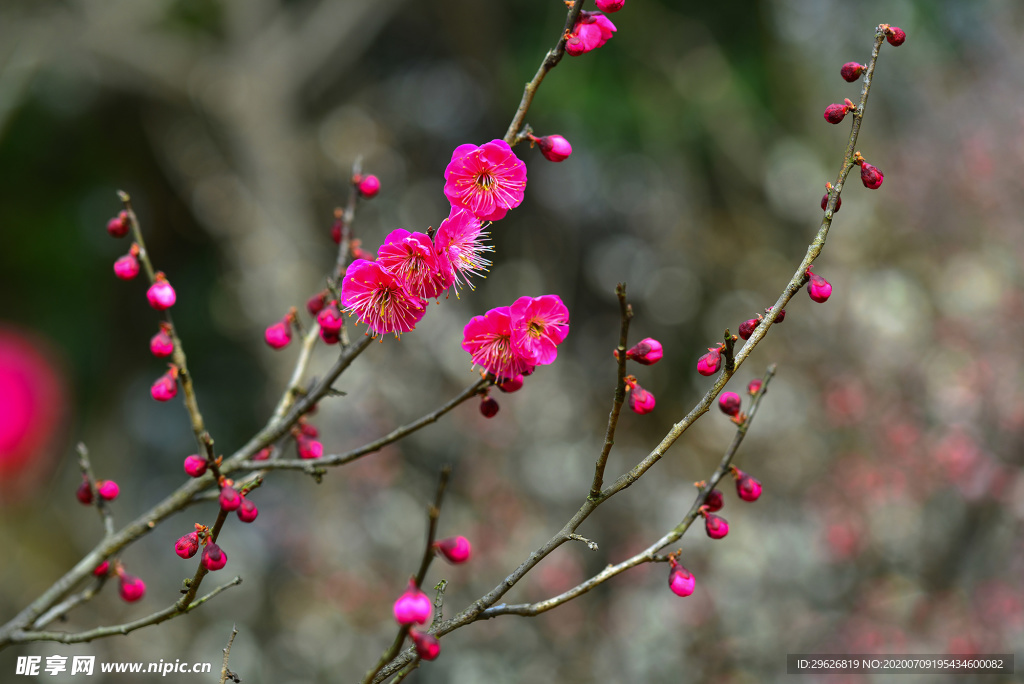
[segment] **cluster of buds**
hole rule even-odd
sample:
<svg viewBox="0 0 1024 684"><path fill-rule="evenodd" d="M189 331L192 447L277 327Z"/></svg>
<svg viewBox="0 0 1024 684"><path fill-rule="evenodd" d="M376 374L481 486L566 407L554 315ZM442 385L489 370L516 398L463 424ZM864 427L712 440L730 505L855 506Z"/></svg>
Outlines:
<svg viewBox="0 0 1024 684"><path fill-rule="evenodd" d="M319 433L318 429L303 417L291 431L296 443L297 454L300 459L309 460L321 458L323 454L323 446L321 442L317 440Z"/></svg>
<svg viewBox="0 0 1024 684"><path fill-rule="evenodd" d="M654 394L639 385L635 376L629 374L623 378L627 394L628 406L635 412L642 415L653 411L656 402ZM661 343L653 338L645 338L625 352L625 358L643 365L652 365L658 362L663 356L663 348ZM619 352L616 348L613 352L615 359L619 360Z"/></svg>
<svg viewBox="0 0 1024 684"><path fill-rule="evenodd" d="M101 499L105 501L113 501L119 494L119 486L114 480L95 480L95 493ZM76 497L81 504L85 505L91 505L94 501L94 490L87 477L83 475L83 479L76 491Z"/></svg>
<svg viewBox="0 0 1024 684"><path fill-rule="evenodd" d="M229 512L234 511L241 522L250 523L256 519L258 512L256 505L246 497L247 490L240 491L234 487L233 481L222 477L220 481L221 490L218 499L221 510Z"/></svg>
<svg viewBox="0 0 1024 684"><path fill-rule="evenodd" d="M760 324L764 321L764 317L772 311L774 307L769 307L764 310L764 314L758 314L753 318L746 320L740 324L738 331L739 337L745 340L749 339ZM781 323L785 320L786 310L782 309L776 317L773 323Z"/></svg>
<svg viewBox="0 0 1024 684"><path fill-rule="evenodd" d="M720 539L726 537L729 531L729 525L726 519L715 513L724 507L724 498L718 490L710 490L705 496L704 501L698 510L705 522L705 529L708 536L713 539ZM762 486L760 482L737 468L730 466L730 472L735 479L737 494L742 500L750 502L756 501L761 496ZM706 487L706 482L697 482L696 487L701 488Z"/></svg>

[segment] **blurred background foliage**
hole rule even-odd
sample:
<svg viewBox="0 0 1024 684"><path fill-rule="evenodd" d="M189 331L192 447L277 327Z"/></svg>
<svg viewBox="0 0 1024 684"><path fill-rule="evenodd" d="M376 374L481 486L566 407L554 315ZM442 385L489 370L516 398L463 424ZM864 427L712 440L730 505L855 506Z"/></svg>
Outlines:
<svg viewBox="0 0 1024 684"><path fill-rule="evenodd" d="M12 673L16 654L95 654L102 660L218 660L233 622L240 627L231 662L245 682L352 681L392 639L390 605L419 561L425 506L440 463L455 464L454 490L442 518L442 533L470 536L477 555L466 567L435 566L429 579L449 578L446 616L491 588L568 519L585 496L610 402L617 321L613 284L626 280L636 311L632 339L653 335L665 344L665 360L635 373L659 402L650 416L623 415L610 475L637 462L709 387L694 365L705 348L776 299L817 228L824 185L838 170L849 127L824 123L823 107L859 92L838 77L844 61L867 61L875 25L887 21L908 31L903 48L884 46L858 148L887 175L876 193L852 179L817 268L836 288L828 304L816 306L801 293L730 387L738 391L773 361L780 370L736 465L764 481L765 494L751 505L726 492L730 536L714 543L696 529L682 540L683 562L697 576L697 592L683 601L667 591L665 566L635 569L565 607L531 621L505 616L443 638L443 654L409 678L421 682L772 681L783 679L786 652L981 653L1024 651L1021 357L1024 141L1024 7L1015 2L774 0L737 4L630 1L613 19L619 32L603 49L561 63L545 80L527 120L539 134L560 133L573 142L573 157L558 165L520 145L530 178L525 203L493 228L494 268L476 290L432 306L416 333L372 347L338 384L348 396L323 403L315 419L330 453L355 447L430 410L474 380L460 337L468 318L525 294L558 293L572 312L572 329L557 362L537 373L489 422L469 403L413 438L313 482L304 476L278 473L253 496L262 513L254 525L228 524L222 544L245 583L192 615L121 638L73 647L39 644L0 653L0 671ZM354 231L371 250L395 227L422 230L447 216L442 174L454 147L502 137L527 81L563 25L564 4L556 0L465 1L307 0L7 1L0 4L0 322L51 352L67 383L69 417L20 472L2 473L0 616L6 620L95 544L102 527L76 503L75 440L89 444L97 473L122 483L114 514L124 524L182 482L181 460L194 450L183 407L153 403L146 388L164 370L145 345L157 327L140 282L118 282L110 265L129 245L104 233L120 187L132 194L153 259L179 290L175 316L217 448L230 453L266 420L297 351L266 348L261 330L320 288L335 255L328 231L356 156L383 181L381 196L360 206ZM649 476L598 511L579 531L601 547L564 546L508 595L509 601L544 599L642 548L678 522L729 441L732 426L716 411L699 422ZM149 585L141 604L122 604L111 587L63 624L70 631L134 618L168 605L194 567L171 554L173 540L215 512L198 506L176 517L124 552L123 563ZM317 368L329 365L333 351L319 350Z"/></svg>

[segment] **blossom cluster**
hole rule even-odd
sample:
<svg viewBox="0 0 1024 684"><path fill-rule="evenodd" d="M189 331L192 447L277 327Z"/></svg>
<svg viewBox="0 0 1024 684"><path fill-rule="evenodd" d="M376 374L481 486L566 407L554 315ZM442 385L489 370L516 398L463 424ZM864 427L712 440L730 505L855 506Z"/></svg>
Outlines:
<svg viewBox="0 0 1024 684"><path fill-rule="evenodd" d="M518 299L510 306L494 308L483 315L472 318L464 329L463 347L472 357L474 363L500 380L515 380L518 376L529 375L537 366L551 364L557 356L557 348L568 334L569 315L566 307L558 295L545 295L535 298L525 296Z"/></svg>
<svg viewBox="0 0 1024 684"><path fill-rule="evenodd" d="M503 140L494 140L481 146L466 144L456 148L446 169L444 192L451 205L450 215L441 224L434 235L398 229L387 236L375 259L357 259L347 268L342 284L341 307L367 325L373 334L410 332L423 317L429 299L437 299L452 287L471 286L470 278L486 270L490 263L484 255L490 250L483 222L499 220L523 201L526 183L526 166Z"/></svg>

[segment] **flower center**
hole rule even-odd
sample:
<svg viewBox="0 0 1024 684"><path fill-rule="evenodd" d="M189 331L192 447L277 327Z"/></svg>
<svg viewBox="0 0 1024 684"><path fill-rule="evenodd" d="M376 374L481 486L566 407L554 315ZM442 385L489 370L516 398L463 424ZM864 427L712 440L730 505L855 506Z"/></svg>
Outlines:
<svg viewBox="0 0 1024 684"><path fill-rule="evenodd" d="M475 182L478 187L484 190L490 190L495 183L495 179L487 172L483 172L478 175Z"/></svg>
<svg viewBox="0 0 1024 684"><path fill-rule="evenodd" d="M544 329L542 325L535 321L529 324L528 330L528 334L532 337L536 339L541 337Z"/></svg>

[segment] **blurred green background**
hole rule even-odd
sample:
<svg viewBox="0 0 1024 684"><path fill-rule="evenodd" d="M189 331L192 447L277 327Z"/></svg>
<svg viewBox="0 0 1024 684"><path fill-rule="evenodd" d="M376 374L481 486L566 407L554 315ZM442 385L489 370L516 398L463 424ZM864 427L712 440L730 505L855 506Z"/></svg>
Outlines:
<svg viewBox="0 0 1024 684"><path fill-rule="evenodd" d="M683 600L667 591L665 566L637 569L538 619L503 617L459 630L442 640L442 655L408 682L782 681L787 653L1004 653L1024 651L1022 426L1024 142L1024 5L1007 0L926 2L785 0L724 4L629 1L612 19L619 31L603 49L563 61L544 81L527 120L539 134L561 133L575 152L559 165L520 145L530 178L524 204L493 227L494 267L474 291L432 306L416 333L372 347L337 384L348 396L324 402L315 421L329 453L353 448L432 409L475 379L460 334L467 319L525 294L559 293L571 310L571 331L555 365L542 369L488 421L469 403L409 440L328 475L319 487L305 476L277 473L254 495L261 517L251 526L228 524L221 543L244 583L191 615L120 638L71 647L43 643L0 652L0 673L12 673L16 655L93 654L101 660L195 660L217 662L233 623L239 627L231 664L247 683L353 681L373 663L394 634L390 606L419 560L425 506L441 463L456 465L441 533L468 535L477 555L466 567L435 566L428 581L447 577L446 616L489 590L568 519L585 497L610 403L618 322L613 285L626 280L636 310L632 340L653 335L664 343L665 360L633 371L659 402L650 416L624 415L609 471L613 477L643 457L711 384L695 372L696 359L723 334L776 300L817 228L824 184L837 174L849 128L823 122L824 107L860 92L838 76L844 61L866 62L878 22L904 27L907 44L883 49L858 147L886 176L878 192L851 179L816 272L833 282L833 297L820 306L801 293L729 388L738 391L772 362L780 369L736 464L764 482L764 496L748 505L726 490L730 536L714 542L695 529L682 540L682 561L697 576L697 593ZM181 401L157 405L146 390L165 368L146 349L157 323L140 281L119 282L110 267L129 245L107 237L103 224L119 210L115 189L131 193L154 261L179 291L174 312L208 425L221 451L232 452L267 419L297 351L271 352L262 330L318 289L336 254L328 233L355 157L383 181L380 196L361 206L354 229L369 250L396 227L422 231L447 216L442 174L455 146L502 137L527 81L562 27L566 6L557 0L403 2L399 0L3 1L0 8L0 323L43 336L55 349L70 390L70 418L16 487L4 482L0 526L0 622L9 618L96 544L102 527L76 503L75 441L88 443L98 475L119 480L116 520L124 524L182 482L181 460L195 450ZM731 424L716 411L702 419L642 481L601 508L579 531L601 547L563 546L506 597L515 602L551 596L646 546L679 521L731 438ZM61 626L71 631L131 619L167 606L194 565L172 555L173 540L215 514L211 505L176 516L125 552L122 562L149 585L140 604L122 604L112 586ZM334 354L321 348L314 364L322 373Z"/></svg>

